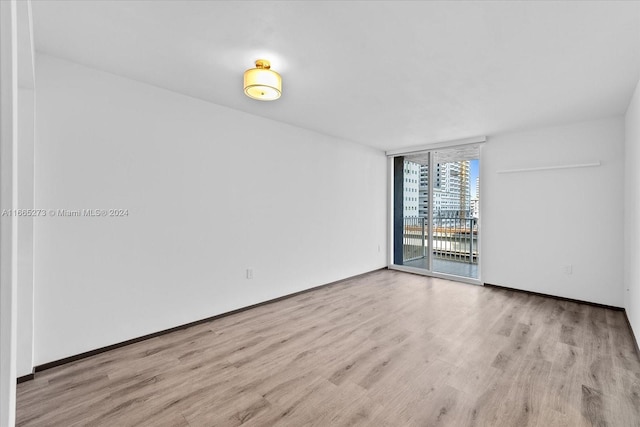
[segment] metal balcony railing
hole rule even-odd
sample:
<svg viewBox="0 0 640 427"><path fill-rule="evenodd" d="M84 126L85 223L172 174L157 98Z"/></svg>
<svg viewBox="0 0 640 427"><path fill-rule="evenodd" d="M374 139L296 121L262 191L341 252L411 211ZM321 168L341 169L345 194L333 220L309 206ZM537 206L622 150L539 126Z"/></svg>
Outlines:
<svg viewBox="0 0 640 427"><path fill-rule="evenodd" d="M478 246L477 241L478 237L477 222L476 218L463 218L443 216L434 216L432 228L433 238L433 258L478 264ZM429 240L427 234L426 217L405 217L404 222L403 247L403 261L409 261L425 257L429 248Z"/></svg>
<svg viewBox="0 0 640 427"><path fill-rule="evenodd" d="M403 250L403 261L409 261L425 257L426 255L426 238L425 217L404 217Z"/></svg>

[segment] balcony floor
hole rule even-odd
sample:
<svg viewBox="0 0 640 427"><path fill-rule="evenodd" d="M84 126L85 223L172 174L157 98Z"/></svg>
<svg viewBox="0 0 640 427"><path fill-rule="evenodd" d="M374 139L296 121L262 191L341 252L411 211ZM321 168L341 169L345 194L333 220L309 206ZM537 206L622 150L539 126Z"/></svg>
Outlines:
<svg viewBox="0 0 640 427"><path fill-rule="evenodd" d="M468 262L439 259L434 257L433 260L433 270L434 272L476 279L478 278L477 264L472 264ZM404 265L417 268L426 269L427 258L421 258L404 262Z"/></svg>

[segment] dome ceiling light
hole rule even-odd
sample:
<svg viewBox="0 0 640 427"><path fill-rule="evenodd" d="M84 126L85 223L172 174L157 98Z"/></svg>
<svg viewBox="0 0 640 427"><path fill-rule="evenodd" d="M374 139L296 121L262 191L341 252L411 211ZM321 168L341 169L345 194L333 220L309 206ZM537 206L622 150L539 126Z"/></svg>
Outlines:
<svg viewBox="0 0 640 427"><path fill-rule="evenodd" d="M244 76L244 93L251 98L263 101L269 101L278 99L281 95L282 79L278 73L270 69L270 64L269 60L259 59L255 61L256 67L245 71Z"/></svg>

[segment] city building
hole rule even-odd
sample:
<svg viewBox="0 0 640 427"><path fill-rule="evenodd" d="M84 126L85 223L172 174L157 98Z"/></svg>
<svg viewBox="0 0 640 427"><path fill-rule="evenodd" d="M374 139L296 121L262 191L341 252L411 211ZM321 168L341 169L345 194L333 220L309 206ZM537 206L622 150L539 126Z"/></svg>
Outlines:
<svg viewBox="0 0 640 427"><path fill-rule="evenodd" d="M421 168L419 164L405 160L404 165L404 217L416 217L420 216L419 209L419 198L420 178Z"/></svg>
<svg viewBox="0 0 640 427"><path fill-rule="evenodd" d="M434 217L443 218L465 218L469 216L471 211L470 200L470 161L461 161L459 162L436 163L434 192L433 197L433 209ZM420 170L419 208L420 216L428 216L428 202L427 191L429 180L427 166L421 166Z"/></svg>
<svg viewBox="0 0 640 427"><path fill-rule="evenodd" d="M480 200L480 176L476 177L475 186L475 194L473 198L471 200L471 214L473 218L479 218Z"/></svg>
<svg viewBox="0 0 640 427"><path fill-rule="evenodd" d="M475 197L471 199L470 204L471 217L475 218L479 218L479 199Z"/></svg>

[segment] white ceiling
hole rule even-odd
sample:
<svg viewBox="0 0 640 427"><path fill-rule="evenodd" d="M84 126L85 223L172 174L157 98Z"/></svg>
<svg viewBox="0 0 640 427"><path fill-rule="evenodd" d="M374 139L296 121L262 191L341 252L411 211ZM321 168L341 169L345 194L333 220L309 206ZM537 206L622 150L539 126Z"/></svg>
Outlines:
<svg viewBox="0 0 640 427"><path fill-rule="evenodd" d="M623 114L640 75L640 2L393 2L151 1L33 1L34 34L37 50L225 106L384 149L389 149ZM247 99L242 90L242 73L261 57L271 60L272 68L283 75L283 97L274 103Z"/></svg>

